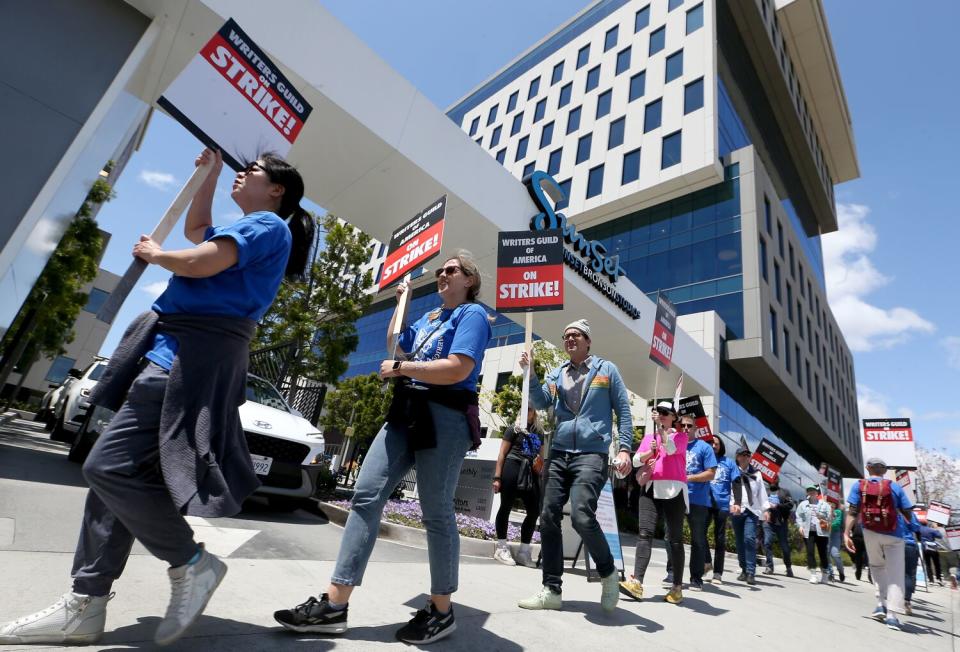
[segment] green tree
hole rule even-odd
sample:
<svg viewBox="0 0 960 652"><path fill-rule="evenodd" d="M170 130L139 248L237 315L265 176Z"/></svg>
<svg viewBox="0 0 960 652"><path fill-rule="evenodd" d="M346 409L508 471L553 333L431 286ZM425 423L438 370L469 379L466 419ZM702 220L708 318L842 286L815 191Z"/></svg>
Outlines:
<svg viewBox="0 0 960 652"><path fill-rule="evenodd" d="M490 398L492 410L507 424L511 425L515 422L521 401L522 374L515 374ZM563 363L567 359L563 352L542 340L538 340L532 347L534 370L541 381L548 372ZM548 419L546 426L552 426L551 419Z"/></svg>
<svg viewBox="0 0 960 652"><path fill-rule="evenodd" d="M353 437L360 445L364 445L373 439L384 423L392 396L392 383L384 384L375 372L364 376L355 376L341 381L335 391L327 397L324 414L321 418L321 425L346 433L348 427L353 427Z"/></svg>
<svg viewBox="0 0 960 652"><path fill-rule="evenodd" d="M272 306L259 324L255 345L262 347L291 342L297 342L298 352L287 371L293 377L303 376L334 385L348 367L347 356L356 349L359 341L355 324L374 297L366 291L374 284L370 270L361 273L361 268L369 259L370 237L328 213L320 222L313 250L313 259L304 278L284 281Z"/></svg>
<svg viewBox="0 0 960 652"><path fill-rule="evenodd" d="M3 360L0 364L0 389L4 386L15 366L19 366L23 380L32 365L41 355L51 358L64 354L65 348L74 338L73 326L78 315L90 296L81 289L96 277L104 243L97 223L93 216L93 207L112 199L115 195L110 185L100 177L93 184L88 194L33 287L5 339Z"/></svg>

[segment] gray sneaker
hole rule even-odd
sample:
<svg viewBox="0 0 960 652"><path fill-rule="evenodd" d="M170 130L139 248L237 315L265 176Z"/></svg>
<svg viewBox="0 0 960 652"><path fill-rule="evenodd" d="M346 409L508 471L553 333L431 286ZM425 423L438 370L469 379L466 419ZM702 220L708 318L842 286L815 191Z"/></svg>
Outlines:
<svg viewBox="0 0 960 652"><path fill-rule="evenodd" d="M601 578L601 598L600 603L603 610L607 612L613 612L617 605L619 598L619 573L615 570L607 576Z"/></svg>
<svg viewBox="0 0 960 652"><path fill-rule="evenodd" d="M107 602L114 597L112 593L108 596L97 597L68 592L63 595L50 607L0 626L0 644L67 643L89 644L96 643L104 632Z"/></svg>
<svg viewBox="0 0 960 652"><path fill-rule="evenodd" d="M168 569L171 585L171 599L165 616L156 630L155 641L158 645L169 645L178 639L193 623L201 615L209 600L227 572L227 566L215 556L201 549L201 557L196 563Z"/></svg>
<svg viewBox="0 0 960 652"><path fill-rule="evenodd" d="M546 586L543 586L538 594L522 600L518 601L518 607L531 610L558 610L562 608L562 594L554 592Z"/></svg>

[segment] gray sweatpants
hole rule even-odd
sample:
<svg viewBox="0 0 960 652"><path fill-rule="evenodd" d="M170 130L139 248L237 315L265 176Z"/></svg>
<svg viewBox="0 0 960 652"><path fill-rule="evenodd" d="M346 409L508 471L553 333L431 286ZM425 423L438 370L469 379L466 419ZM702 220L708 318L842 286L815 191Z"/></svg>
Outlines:
<svg viewBox="0 0 960 652"><path fill-rule="evenodd" d="M125 402L93 447L83 467L83 473L90 487L87 497L72 573L74 592L101 597L109 593L113 582L121 575L135 538L155 556L173 566L186 564L197 551L192 529L176 508L164 482L159 460L159 425L168 372L154 363L148 363L132 384Z"/></svg>

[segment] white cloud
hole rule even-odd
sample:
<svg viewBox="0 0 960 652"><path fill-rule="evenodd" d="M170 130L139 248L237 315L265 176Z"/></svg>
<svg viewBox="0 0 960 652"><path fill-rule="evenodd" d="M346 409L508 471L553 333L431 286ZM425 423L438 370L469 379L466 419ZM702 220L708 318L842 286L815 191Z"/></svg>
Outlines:
<svg viewBox="0 0 960 652"><path fill-rule="evenodd" d="M947 361L948 365L956 369L960 369L960 337L954 336L949 336L944 338L940 341L941 345L947 350Z"/></svg>
<svg viewBox="0 0 960 652"><path fill-rule="evenodd" d="M897 416L912 419L916 417L914 410L908 407L902 406L897 408Z"/></svg>
<svg viewBox="0 0 960 652"><path fill-rule="evenodd" d="M150 187L160 190L170 190L178 185L178 180L172 174L164 172L151 170L142 170L138 176L138 179Z"/></svg>
<svg viewBox="0 0 960 652"><path fill-rule="evenodd" d="M154 298L159 297L162 292L167 288L168 282L166 281L158 281L148 284L139 286L140 289Z"/></svg>
<svg viewBox="0 0 960 652"><path fill-rule="evenodd" d="M857 351L868 351L880 348L888 348L907 340L913 333L929 333L935 331L935 326L913 310L905 307L882 308L868 303L865 297L891 280L875 267L869 257L877 245L877 232L867 220L869 209L866 205L839 203L837 207L839 231L822 236L822 244L828 297L831 307L851 349ZM957 357L960 364L960 338L957 338Z"/></svg>
<svg viewBox="0 0 960 652"><path fill-rule="evenodd" d="M858 409L861 419L876 419L890 417L892 413L889 407L889 401L888 397L877 391L865 385L857 384L857 397Z"/></svg>

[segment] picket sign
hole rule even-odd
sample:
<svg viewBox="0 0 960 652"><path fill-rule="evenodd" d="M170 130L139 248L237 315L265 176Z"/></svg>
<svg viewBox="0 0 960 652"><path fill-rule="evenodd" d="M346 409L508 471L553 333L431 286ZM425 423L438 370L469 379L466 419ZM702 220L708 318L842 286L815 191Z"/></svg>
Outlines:
<svg viewBox="0 0 960 652"><path fill-rule="evenodd" d="M528 311L525 315L525 320L524 351L528 352L529 359L528 364L523 370L523 376L521 392L521 402L520 409L517 416L516 423L520 428L526 428L527 424L527 416L529 401L529 382L533 360L531 348L533 327L533 313Z"/></svg>
<svg viewBox="0 0 960 652"><path fill-rule="evenodd" d="M213 166L212 156L210 161L195 168L191 176L179 191L149 237L158 244L163 244L182 214L193 199L202 184L210 174ZM147 268L147 263L139 258L134 258L113 291L101 307L97 314L97 319L111 325L121 306Z"/></svg>
<svg viewBox="0 0 960 652"><path fill-rule="evenodd" d="M411 274L406 273L401 281L407 285L404 295L398 303L395 313L394 323L391 338L392 342L391 349L391 359L396 360L396 356L399 342L399 337L405 316L406 308L409 303L412 290L409 285L411 280Z"/></svg>

